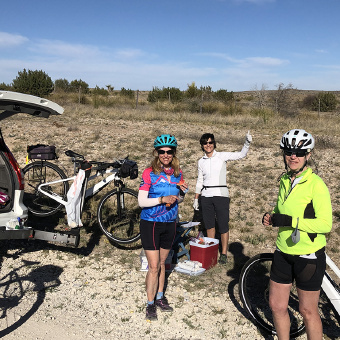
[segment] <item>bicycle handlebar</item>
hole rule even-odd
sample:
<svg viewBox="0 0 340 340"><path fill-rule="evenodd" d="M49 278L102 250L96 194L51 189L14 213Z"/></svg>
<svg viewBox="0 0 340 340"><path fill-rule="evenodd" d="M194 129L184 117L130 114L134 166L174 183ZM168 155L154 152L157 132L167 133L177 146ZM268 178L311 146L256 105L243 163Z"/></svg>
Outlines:
<svg viewBox="0 0 340 340"><path fill-rule="evenodd" d="M118 169L120 168L126 159L121 159L123 160L117 160L114 162L108 162L92 161L88 161L90 164L95 166L96 167L92 169L94 170L99 171L104 171L110 167ZM82 155L71 150L68 150L64 152L67 156L72 158L72 162L75 163L82 161L86 161L84 155Z"/></svg>

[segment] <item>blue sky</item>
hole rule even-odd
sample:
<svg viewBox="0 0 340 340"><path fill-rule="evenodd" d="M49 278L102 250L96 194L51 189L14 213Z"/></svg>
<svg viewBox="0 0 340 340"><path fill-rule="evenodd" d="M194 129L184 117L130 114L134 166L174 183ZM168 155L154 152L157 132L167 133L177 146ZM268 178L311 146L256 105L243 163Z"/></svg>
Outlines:
<svg viewBox="0 0 340 340"><path fill-rule="evenodd" d="M135 0L67 0L36 0L26 1L11 0L2 4L0 27L0 82L10 83L24 68L32 70L43 70L54 80L64 78L68 80L81 79L87 82L90 87L112 85L115 89L150 90L154 87L177 87L184 91L193 81L198 86L211 86L213 90L246 91L264 86L269 89L275 89L278 83L291 84L296 88L306 90L340 90L340 53L339 22L340 0Z"/></svg>

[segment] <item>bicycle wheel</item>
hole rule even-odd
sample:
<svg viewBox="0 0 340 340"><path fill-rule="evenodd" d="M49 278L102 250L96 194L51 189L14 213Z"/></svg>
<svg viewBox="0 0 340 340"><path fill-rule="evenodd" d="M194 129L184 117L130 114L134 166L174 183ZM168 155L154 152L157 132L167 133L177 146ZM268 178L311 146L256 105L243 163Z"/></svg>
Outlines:
<svg viewBox="0 0 340 340"><path fill-rule="evenodd" d="M272 314L269 305L269 292L270 270L273 257L273 253L266 253L262 254L258 254L246 262L241 271L239 282L239 295L245 309L254 323L262 329L270 334L276 334L273 322ZM292 339L306 332L302 317L298 311L299 306L298 301L298 297L295 285L294 283L290 294L288 310L291 320L291 324L290 335Z"/></svg>
<svg viewBox="0 0 340 340"><path fill-rule="evenodd" d="M24 167L23 171L25 178L25 188L23 201L25 205L32 214L42 217L51 215L55 213L63 207L63 205L38 191L38 186L41 184L67 178L64 172L59 167L52 163L45 161L40 162L34 162ZM53 193L65 198L69 187L68 183L66 180L65 182L57 183L52 186L44 187L48 192Z"/></svg>
<svg viewBox="0 0 340 340"><path fill-rule="evenodd" d="M121 191L115 189L107 193L101 200L98 206L97 215L99 225L102 231L109 240L116 243L127 244L137 241L140 237L139 226L141 209L138 204L138 196L137 192L127 188L122 188Z"/></svg>

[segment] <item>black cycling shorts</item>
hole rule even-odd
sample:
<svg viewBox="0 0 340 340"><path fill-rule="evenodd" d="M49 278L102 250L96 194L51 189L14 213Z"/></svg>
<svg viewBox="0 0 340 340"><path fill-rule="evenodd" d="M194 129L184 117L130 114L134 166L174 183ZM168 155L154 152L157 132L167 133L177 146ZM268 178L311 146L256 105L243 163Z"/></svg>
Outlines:
<svg viewBox="0 0 340 340"><path fill-rule="evenodd" d="M159 250L160 248L165 249L171 249L176 233L176 222L156 222L144 220L141 219L140 224L140 232L142 245L145 250Z"/></svg>
<svg viewBox="0 0 340 340"><path fill-rule="evenodd" d="M292 255L286 254L278 250L275 251L273 261L271 268L270 278L275 282L285 284L290 284L295 280L297 288L307 291L316 291L320 290L326 267L326 258L324 250L324 247L315 253L317 258L315 259L309 259L301 257L298 255Z"/></svg>
<svg viewBox="0 0 340 340"><path fill-rule="evenodd" d="M205 228L208 229L215 228L215 219L216 219L219 232L222 234L229 231L229 212L230 198L228 197L217 196L209 197L201 196L201 200L202 214Z"/></svg>

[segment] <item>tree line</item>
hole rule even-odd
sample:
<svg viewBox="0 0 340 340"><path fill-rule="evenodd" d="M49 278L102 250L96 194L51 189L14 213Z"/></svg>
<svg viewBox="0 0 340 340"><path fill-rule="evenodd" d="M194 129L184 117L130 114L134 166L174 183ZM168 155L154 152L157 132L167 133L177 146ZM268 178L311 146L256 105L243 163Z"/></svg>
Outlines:
<svg viewBox="0 0 340 340"><path fill-rule="evenodd" d="M108 96L113 93L114 87L106 84L106 88L101 88L97 86L91 90L87 83L81 79L69 81L66 79L58 79L53 82L51 78L42 70L25 70L19 71L17 77L13 80L11 84L0 83L0 90L9 90L33 95L41 97L45 97L54 92L74 93L89 94L97 96ZM196 99L202 101L216 101L231 105L237 102L233 92L222 89L213 92L211 86L203 86L197 87L193 81L184 92L177 88L173 87L153 88L148 94L147 100L151 103L166 101L173 103L181 102L185 100ZM285 85L280 83L275 91L268 91L264 85L259 90L256 85L252 90L253 95L253 99L259 111L265 110L266 105L268 105L268 96L274 112L283 113L292 111L293 102L291 96L294 89L292 84ZM308 95L304 98L301 104L304 108L316 111L326 112L335 110L337 105L337 100L335 94L330 92L319 92L318 94ZM120 91L120 95L133 99L135 98L135 91L123 87Z"/></svg>

